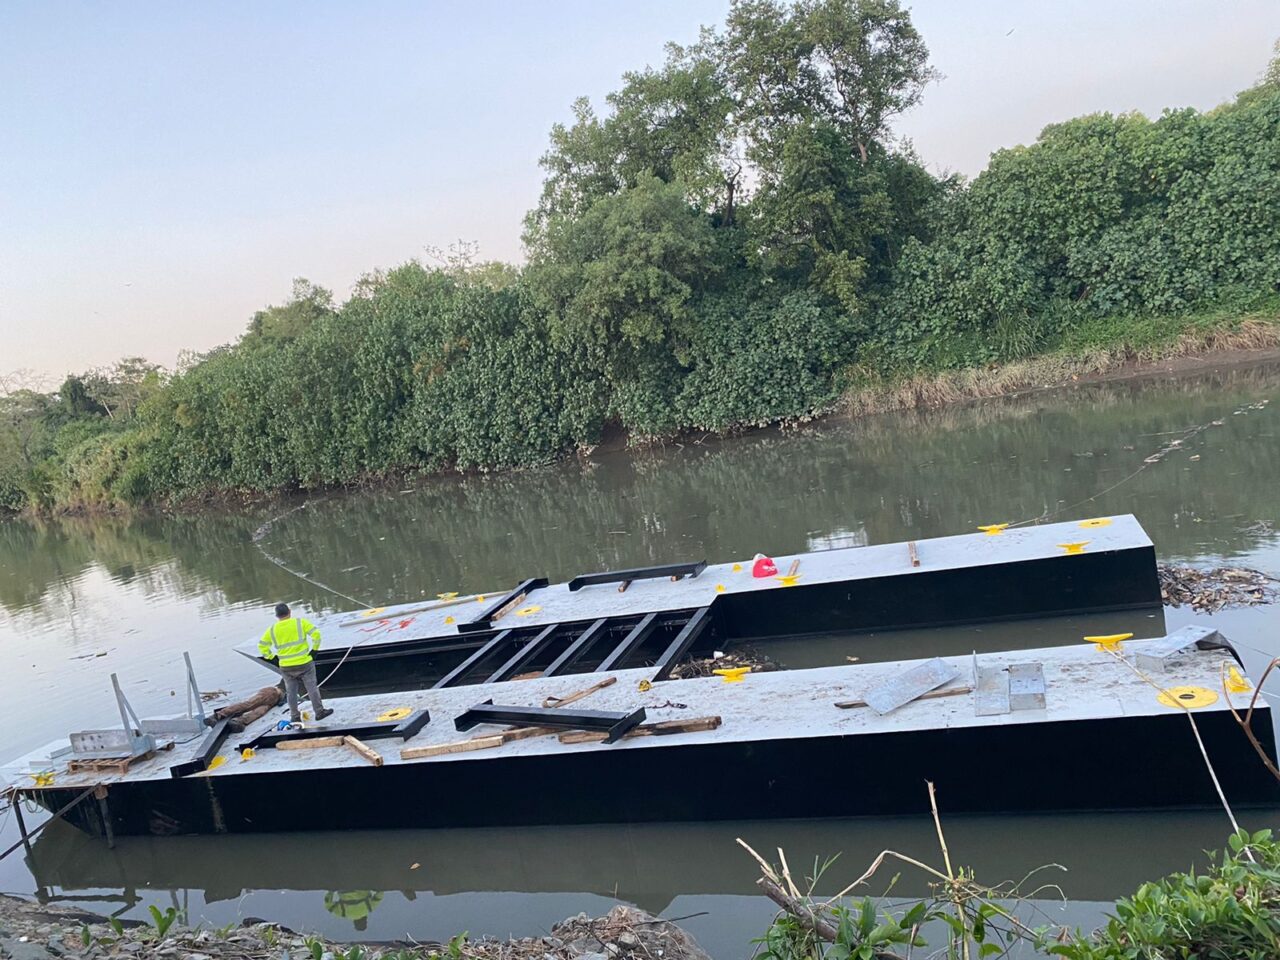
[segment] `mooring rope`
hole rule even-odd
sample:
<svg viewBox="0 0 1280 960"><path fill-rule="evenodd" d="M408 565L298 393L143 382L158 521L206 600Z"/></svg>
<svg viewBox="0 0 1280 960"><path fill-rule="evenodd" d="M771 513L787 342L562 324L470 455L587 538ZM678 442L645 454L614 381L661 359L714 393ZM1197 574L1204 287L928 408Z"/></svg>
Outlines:
<svg viewBox="0 0 1280 960"><path fill-rule="evenodd" d="M361 606L370 607L375 605L345 593L290 567L285 561L269 552L262 544L263 539L268 536L274 524L294 513L309 507L314 501L307 501L266 521L252 534L251 540L257 550L268 560L293 576L323 590Z"/></svg>

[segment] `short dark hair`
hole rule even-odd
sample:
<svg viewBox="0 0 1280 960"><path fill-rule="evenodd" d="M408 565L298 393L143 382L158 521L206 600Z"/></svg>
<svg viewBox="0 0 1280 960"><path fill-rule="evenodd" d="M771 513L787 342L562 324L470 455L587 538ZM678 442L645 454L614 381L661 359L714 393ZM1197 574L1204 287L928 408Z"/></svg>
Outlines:
<svg viewBox="0 0 1280 960"><path fill-rule="evenodd" d="M287 603L278 603L275 607L275 614L277 618L285 618L290 616L291 610Z"/></svg>

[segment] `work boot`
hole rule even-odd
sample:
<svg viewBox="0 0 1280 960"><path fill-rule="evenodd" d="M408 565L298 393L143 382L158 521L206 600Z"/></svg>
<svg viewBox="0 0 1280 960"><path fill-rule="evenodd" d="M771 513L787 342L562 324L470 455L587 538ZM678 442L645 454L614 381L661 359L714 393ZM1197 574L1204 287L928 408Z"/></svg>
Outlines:
<svg viewBox="0 0 1280 960"><path fill-rule="evenodd" d="M319 721L324 719L333 714L334 710L331 708L321 708L316 710L316 720Z"/></svg>

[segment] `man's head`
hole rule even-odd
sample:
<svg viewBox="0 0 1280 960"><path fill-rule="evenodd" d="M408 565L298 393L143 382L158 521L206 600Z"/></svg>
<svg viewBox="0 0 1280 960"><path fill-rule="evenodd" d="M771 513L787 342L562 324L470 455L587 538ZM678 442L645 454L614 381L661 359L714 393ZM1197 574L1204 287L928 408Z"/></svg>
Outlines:
<svg viewBox="0 0 1280 960"><path fill-rule="evenodd" d="M275 607L275 614L277 618L281 620L289 618L291 615L290 607L285 603L278 603Z"/></svg>

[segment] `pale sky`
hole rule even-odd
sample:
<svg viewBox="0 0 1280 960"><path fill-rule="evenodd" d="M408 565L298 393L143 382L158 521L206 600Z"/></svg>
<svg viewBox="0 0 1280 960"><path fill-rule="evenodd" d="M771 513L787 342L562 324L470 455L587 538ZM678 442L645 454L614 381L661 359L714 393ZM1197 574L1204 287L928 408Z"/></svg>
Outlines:
<svg viewBox="0 0 1280 960"><path fill-rule="evenodd" d="M170 367L182 348L204 350L236 338L256 308L287 299L293 276L304 276L345 298L361 273L399 263L460 238L478 241L484 258L519 260L521 217L536 201L548 131L580 94L599 102L626 70L661 62L664 41L693 41L701 24L722 23L728 0L474 0L470 2L80 2L0 0L0 373L30 367L56 378L127 355L143 355ZM1165 106L1212 107L1256 81L1280 32L1280 1L1263 0L1077 0L1073 3L918 0L911 11L944 78L898 126L932 168L976 174L994 149L1031 141L1045 124L1088 112L1139 110L1154 116Z"/></svg>

